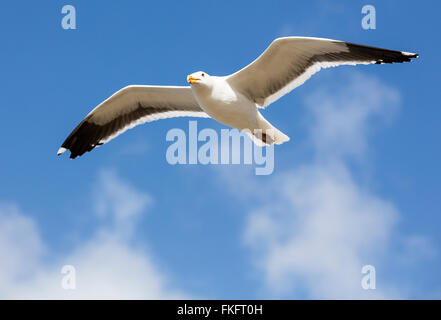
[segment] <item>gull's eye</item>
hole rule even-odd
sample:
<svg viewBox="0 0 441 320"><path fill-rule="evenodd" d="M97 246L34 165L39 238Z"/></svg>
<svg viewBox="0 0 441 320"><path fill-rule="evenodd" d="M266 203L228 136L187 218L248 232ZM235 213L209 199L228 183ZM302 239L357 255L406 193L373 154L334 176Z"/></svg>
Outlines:
<svg viewBox="0 0 441 320"><path fill-rule="evenodd" d="M203 77L206 75L203 73L200 75Z"/></svg>

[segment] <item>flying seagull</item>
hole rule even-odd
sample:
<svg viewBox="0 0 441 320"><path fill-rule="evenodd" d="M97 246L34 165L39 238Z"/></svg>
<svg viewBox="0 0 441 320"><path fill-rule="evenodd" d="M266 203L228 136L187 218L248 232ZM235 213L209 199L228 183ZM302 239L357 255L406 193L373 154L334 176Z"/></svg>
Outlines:
<svg viewBox="0 0 441 320"><path fill-rule="evenodd" d="M268 48L254 61L244 68L228 76L211 76L205 72L199 71L187 76L187 81L191 86L161 86L131 85L119 90L92 110L67 138L58 151L59 155L70 149L72 159L77 157L107 142L136 125L161 119L186 116L195 117L210 117L228 126L247 132L256 144L263 145L280 144L289 140L288 136L278 130L265 119L259 111L302 84L320 69L342 65L375 64L410 62L412 58L417 58L418 54L385 49L328 39L305 37L282 37L274 40Z"/></svg>

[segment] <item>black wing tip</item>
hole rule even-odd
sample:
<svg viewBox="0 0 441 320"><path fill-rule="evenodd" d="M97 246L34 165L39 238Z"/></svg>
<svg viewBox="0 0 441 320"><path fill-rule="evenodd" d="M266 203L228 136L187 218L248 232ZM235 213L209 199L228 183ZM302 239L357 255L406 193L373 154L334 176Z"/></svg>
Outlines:
<svg viewBox="0 0 441 320"><path fill-rule="evenodd" d="M402 54L408 58L409 58L409 61L411 61L411 59L415 59L419 57L419 54L418 53L402 52L401 52Z"/></svg>
<svg viewBox="0 0 441 320"><path fill-rule="evenodd" d="M82 156L84 154L93 150L93 149L102 144L97 144L95 145L88 145L85 147L81 148L77 148L79 147L74 145L71 149L67 148L65 148L71 152L69 158L71 159L75 159Z"/></svg>
<svg viewBox="0 0 441 320"><path fill-rule="evenodd" d="M58 157L65 153L65 152L69 150L70 151L70 155L69 157L70 159L74 159L81 156L86 152L90 151L91 150L87 150L81 153L74 152L68 148L66 148L62 146L58 151L57 154Z"/></svg>
<svg viewBox="0 0 441 320"><path fill-rule="evenodd" d="M351 54L352 54L368 61L371 59L370 62L378 64L393 63L397 63L410 62L414 59L419 57L419 54L409 52L392 50L369 46L365 45L361 45L349 42L345 42Z"/></svg>
<svg viewBox="0 0 441 320"><path fill-rule="evenodd" d="M97 136L96 134L99 126L89 122L85 119L80 123L64 142L56 154L59 156L68 150L71 152L70 159L74 159L92 150L102 143L96 142L101 139L101 136Z"/></svg>
<svg viewBox="0 0 441 320"><path fill-rule="evenodd" d="M390 63L399 62L397 63L404 62L411 62L413 58L414 59L415 59L419 57L419 54L415 53L413 53L401 51L402 52L398 52L402 55L398 55L395 60L392 58Z"/></svg>
<svg viewBox="0 0 441 320"><path fill-rule="evenodd" d="M74 154L72 151L69 158L72 159L77 159L75 158L82 156L79 154Z"/></svg>
<svg viewBox="0 0 441 320"><path fill-rule="evenodd" d="M60 156L68 150L68 149L63 146L62 146L58 149L57 154L57 156Z"/></svg>
<svg viewBox="0 0 441 320"><path fill-rule="evenodd" d="M397 51L393 54L388 54L383 57L382 57L375 61L376 64L384 64L401 63L410 62L414 61L411 59L415 59L419 57L419 54L406 52Z"/></svg>

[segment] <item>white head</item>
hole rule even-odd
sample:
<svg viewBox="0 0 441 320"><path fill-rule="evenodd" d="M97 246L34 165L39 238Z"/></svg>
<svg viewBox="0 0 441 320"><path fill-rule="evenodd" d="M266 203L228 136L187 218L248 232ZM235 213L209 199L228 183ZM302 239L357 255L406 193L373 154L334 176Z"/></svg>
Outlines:
<svg viewBox="0 0 441 320"><path fill-rule="evenodd" d="M187 81L190 85L203 86L210 86L212 78L207 73L202 71L198 71L187 76Z"/></svg>

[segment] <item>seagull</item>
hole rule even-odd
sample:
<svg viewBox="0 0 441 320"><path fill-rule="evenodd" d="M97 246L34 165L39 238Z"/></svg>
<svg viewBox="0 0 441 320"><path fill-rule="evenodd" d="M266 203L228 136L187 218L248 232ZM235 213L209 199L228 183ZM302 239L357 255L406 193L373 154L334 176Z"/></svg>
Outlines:
<svg viewBox="0 0 441 320"><path fill-rule="evenodd" d="M129 129L146 122L175 117L197 117L212 118L223 124L246 132L257 145L281 144L289 140L289 137L277 129L258 112L302 84L321 69L343 65L401 63L418 57L418 54L391 50L328 39L307 37L283 37L275 39L265 51L254 61L242 69L228 76L214 76L200 70L187 76L187 81L191 86L166 86L130 85L118 91L100 104L85 117L66 139L56 154L60 155L70 149L70 158L74 159L111 140Z"/></svg>

